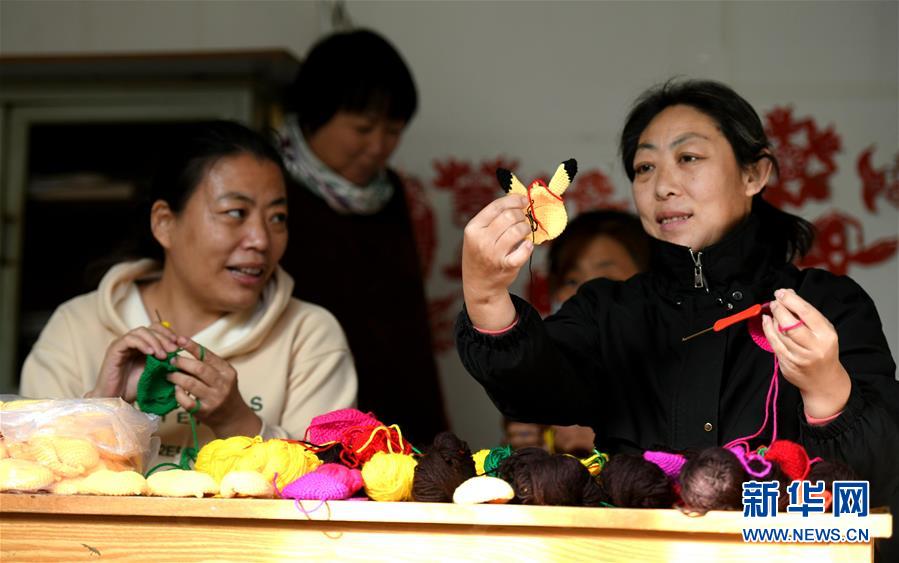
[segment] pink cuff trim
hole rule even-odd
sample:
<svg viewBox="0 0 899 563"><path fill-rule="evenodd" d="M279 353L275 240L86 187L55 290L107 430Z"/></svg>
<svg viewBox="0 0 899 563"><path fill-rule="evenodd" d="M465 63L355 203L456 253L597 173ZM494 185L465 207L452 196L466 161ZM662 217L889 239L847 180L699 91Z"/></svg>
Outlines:
<svg viewBox="0 0 899 563"><path fill-rule="evenodd" d="M517 314L514 320L509 326L499 330L484 330L472 325L475 330L482 334L493 336L501 335L509 331L514 328L517 324L519 320Z"/></svg>
<svg viewBox="0 0 899 563"><path fill-rule="evenodd" d="M841 411L829 417L821 418L815 418L807 414L805 414L806 419L808 424L815 426L822 426L832 421L841 415L843 411Z"/></svg>

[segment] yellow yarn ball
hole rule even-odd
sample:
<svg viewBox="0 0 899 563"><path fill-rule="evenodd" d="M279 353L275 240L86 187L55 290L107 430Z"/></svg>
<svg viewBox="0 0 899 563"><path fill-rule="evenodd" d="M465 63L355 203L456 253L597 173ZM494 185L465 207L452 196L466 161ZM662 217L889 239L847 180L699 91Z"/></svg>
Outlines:
<svg viewBox="0 0 899 563"><path fill-rule="evenodd" d="M311 451L301 444L278 439L267 440L260 448L264 451L266 462L259 470L271 483L277 472L277 485L280 490L287 485L302 476L313 471L321 465L322 461Z"/></svg>
<svg viewBox="0 0 899 563"><path fill-rule="evenodd" d="M218 483L230 471L253 471L263 474L267 481L271 483L277 473L277 485L280 489L301 476L314 470L323 462L302 444L276 439L265 441L259 436L253 437L237 436L226 439L215 440L205 445L198 453L195 469L210 474Z"/></svg>
<svg viewBox="0 0 899 563"><path fill-rule="evenodd" d="M485 473L484 466L486 458L489 455L490 451L489 449L482 449L472 454L475 465L476 475L482 475Z"/></svg>
<svg viewBox="0 0 899 563"><path fill-rule="evenodd" d="M374 501L404 501L411 500L414 472L417 462L412 456L398 453L377 452L362 467L361 471L366 493Z"/></svg>
<svg viewBox="0 0 899 563"><path fill-rule="evenodd" d="M254 438L243 436L235 436L230 438L213 440L199 450L195 464L195 469L211 475L217 482L221 481L225 474L237 468L233 467L240 462L246 456L251 453L251 445L262 442L262 438L258 436Z"/></svg>

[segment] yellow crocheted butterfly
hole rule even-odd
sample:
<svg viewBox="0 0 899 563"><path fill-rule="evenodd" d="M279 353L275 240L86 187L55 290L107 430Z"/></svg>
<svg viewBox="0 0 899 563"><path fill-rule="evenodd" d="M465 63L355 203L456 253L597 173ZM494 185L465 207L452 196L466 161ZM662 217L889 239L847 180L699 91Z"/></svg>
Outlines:
<svg viewBox="0 0 899 563"><path fill-rule="evenodd" d="M551 240L560 235L567 225L567 215L562 196L573 180L577 172L577 163L575 159L569 159L560 164L553 175L548 186L544 181L539 179L535 180L526 188L512 172L506 169L500 168L496 171L497 178L503 190L508 193L523 195L528 198L529 204L525 213L531 225L533 243L538 245L547 240Z"/></svg>

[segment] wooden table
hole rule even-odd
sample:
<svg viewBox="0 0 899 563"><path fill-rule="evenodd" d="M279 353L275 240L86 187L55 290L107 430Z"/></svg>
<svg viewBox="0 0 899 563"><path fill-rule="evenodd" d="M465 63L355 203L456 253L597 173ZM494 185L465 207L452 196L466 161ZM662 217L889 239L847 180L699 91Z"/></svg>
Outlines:
<svg viewBox="0 0 899 563"><path fill-rule="evenodd" d="M713 512L701 517L689 517L676 510L552 507L501 505L468 506L424 503L329 502L321 506L316 500L302 503L305 513L288 500L62 496L38 494L0 494L0 558L4 561L91 561L103 559L127 559L159 561L264 561L298 559L326 560L485 561L525 560L638 561L751 561L755 563L817 561L870 561L873 538L891 535L891 515L876 514L864 519L836 518L829 514L813 516L779 515L775 520L778 526L836 528L867 527L871 535L868 543L743 543L740 530L751 522L739 512Z"/></svg>

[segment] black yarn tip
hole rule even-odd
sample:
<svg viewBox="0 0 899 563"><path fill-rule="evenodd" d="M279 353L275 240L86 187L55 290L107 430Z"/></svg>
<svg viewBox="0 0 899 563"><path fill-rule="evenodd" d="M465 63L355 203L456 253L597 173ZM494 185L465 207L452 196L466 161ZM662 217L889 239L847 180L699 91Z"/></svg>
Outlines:
<svg viewBox="0 0 899 563"><path fill-rule="evenodd" d="M512 181L512 175L511 171L503 168L498 168L496 171L496 176L499 183L504 192L509 193L511 189Z"/></svg>

